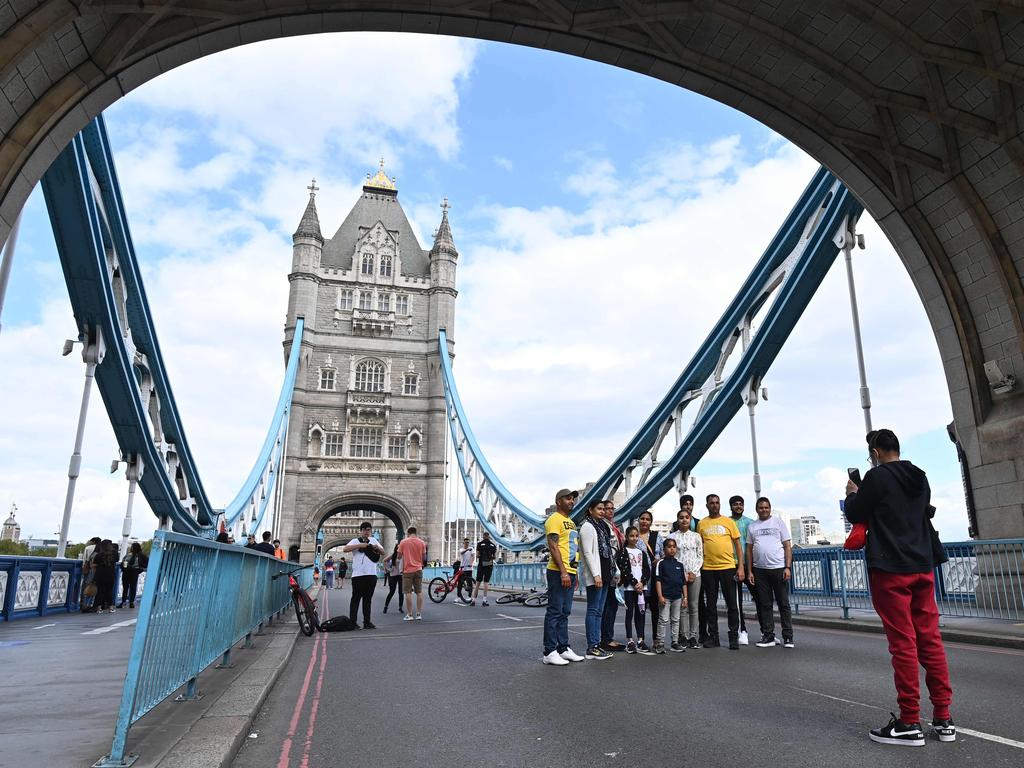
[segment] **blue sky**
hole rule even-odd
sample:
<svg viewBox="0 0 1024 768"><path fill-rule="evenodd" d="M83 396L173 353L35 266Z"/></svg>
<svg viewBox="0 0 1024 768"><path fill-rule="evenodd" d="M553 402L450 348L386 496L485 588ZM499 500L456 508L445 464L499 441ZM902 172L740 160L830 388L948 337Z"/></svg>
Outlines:
<svg viewBox="0 0 1024 768"><path fill-rule="evenodd" d="M319 179L318 205L324 234L333 233L355 200L362 180L383 155L422 242L438 223L441 197L447 196L460 257L456 374L474 428L496 470L519 497L539 510L556 486L580 485L600 474L685 364L737 288L817 166L813 160L758 123L717 103L633 73L546 52L449 38L352 34L270 42L229 51L182 67L134 91L106 112L131 223L178 402L211 499L219 506L232 496L256 452L280 383L280 347L293 231L305 204L308 179ZM17 502L26 532L50 535L59 519L82 373L80 360L58 357L61 341L75 332L39 190L27 205L0 341L0 367L18 372L0 382L0 398L25 405L0 415L0 506ZM814 513L834 531L845 466L863 463L861 416L844 276L837 262L765 383L771 396L758 411L763 484L778 509L794 514ZM875 420L904 435L905 455L929 471L944 539L967 536L956 456L943 430L951 415L937 350L908 274L872 221L862 219L870 248L856 257ZM97 397L91 419L72 537L118 532L125 480L106 471L115 448ZM751 494L748 429L742 414L697 469L697 493ZM898 307L893 323L882 319L884 307ZM667 517L675 502L669 498L655 511ZM228 394L209 384L236 381ZM150 522L137 512L136 534Z"/></svg>

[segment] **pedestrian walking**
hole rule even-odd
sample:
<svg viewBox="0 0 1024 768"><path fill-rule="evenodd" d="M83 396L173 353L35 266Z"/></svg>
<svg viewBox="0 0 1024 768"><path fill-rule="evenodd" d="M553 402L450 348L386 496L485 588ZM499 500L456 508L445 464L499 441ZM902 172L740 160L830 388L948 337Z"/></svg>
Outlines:
<svg viewBox="0 0 1024 768"><path fill-rule="evenodd" d="M328 555L324 563L324 586L328 589L333 589L334 587L336 568L335 562L332 556Z"/></svg>
<svg viewBox="0 0 1024 768"><path fill-rule="evenodd" d="M773 602L778 606L782 628L782 640L785 648L795 648L789 596L792 561L792 547L790 530L784 522L772 516L771 501L764 496L757 500L755 508L758 519L750 524L747 529L746 557L749 568L748 582L753 588L758 607L758 617L762 639L755 645L759 647L772 647L776 644Z"/></svg>
<svg viewBox="0 0 1024 768"><path fill-rule="evenodd" d="M555 510L545 521L545 534L549 557L546 571L548 602L545 615L543 637L543 664L563 666L571 662L582 662L586 658L573 652L569 643L568 624L577 577L577 552L579 545L579 531L570 516L579 492L561 488L555 495Z"/></svg>
<svg viewBox="0 0 1024 768"><path fill-rule="evenodd" d="M121 562L122 588L120 606L134 609L140 575L148 568L148 558L143 552L139 542L132 542L129 548L129 552Z"/></svg>
<svg viewBox="0 0 1024 768"><path fill-rule="evenodd" d="M389 590L384 604L383 613L387 613L391 601L397 590L399 598L398 603L400 612L404 611L404 599L402 569L402 559L399 553L399 546L400 542L397 542L391 555L384 561L385 577Z"/></svg>
<svg viewBox="0 0 1024 768"><path fill-rule="evenodd" d="M350 603L349 618L355 624L361 603L363 620L362 629L376 629L371 620L371 608L372 598L377 582L377 565L384 553L383 547L372 535L372 525L368 520L359 525L359 536L353 539L344 547L344 551L353 553L352 570L352 595Z"/></svg>
<svg viewBox="0 0 1024 768"><path fill-rule="evenodd" d="M348 571L349 565L345 557L343 555L338 562L337 567L337 588L339 589L343 588L343 583Z"/></svg>
<svg viewBox="0 0 1024 768"><path fill-rule="evenodd" d="M407 536L397 545L397 555L401 561L402 579L402 585L405 608L404 621L422 620L423 597L422 593L423 577L423 572L426 562L426 544L417 534L416 526L409 526ZM416 605L415 617L413 613L413 593L415 593Z"/></svg>
<svg viewBox="0 0 1024 768"><path fill-rule="evenodd" d="M866 558L873 606L882 621L888 640L900 713L898 719L894 714L887 725L869 731L870 740L887 745L923 746L925 737L920 723L919 665L925 669L925 679L933 709L931 728L941 742L955 742L956 730L951 714L952 690L939 624L939 616L935 598L934 569L947 559L930 520L936 510L930 503L930 487L924 471L901 458L898 437L888 428L868 433L867 442L874 467L866 473L860 486L848 480L845 513L849 522L867 525Z"/></svg>

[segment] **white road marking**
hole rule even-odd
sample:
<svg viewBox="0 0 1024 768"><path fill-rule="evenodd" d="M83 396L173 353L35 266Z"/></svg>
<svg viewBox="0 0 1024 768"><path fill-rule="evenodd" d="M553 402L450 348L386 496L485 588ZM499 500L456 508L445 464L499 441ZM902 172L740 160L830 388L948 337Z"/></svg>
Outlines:
<svg viewBox="0 0 1024 768"><path fill-rule="evenodd" d="M138 619L131 619L107 626L83 632L79 634L86 635L97 635L107 633L115 630L119 628L130 626L136 623Z"/></svg>
<svg viewBox="0 0 1024 768"><path fill-rule="evenodd" d="M496 615L503 618L519 622L521 622L524 620L523 618L510 616L502 613L497 613Z"/></svg>
<svg viewBox="0 0 1024 768"><path fill-rule="evenodd" d="M386 639L400 639L414 637L491 632L513 631L526 629L533 630L538 629L538 625L525 625L521 627L517 626L479 629L455 630L447 630L436 632L420 632L404 634L383 634L363 632L338 634L336 633L329 636L329 640L344 641L375 640ZM569 627L582 627L584 624L576 624Z"/></svg>
<svg viewBox="0 0 1024 768"><path fill-rule="evenodd" d="M46 624L37 626L32 629L36 630L51 627L56 626L56 623L49 623L51 624Z"/></svg>
<svg viewBox="0 0 1024 768"><path fill-rule="evenodd" d="M1024 749L1024 742L1019 741L958 726L956 726L958 733L1020 749ZM837 701L862 707L882 711L888 711L886 708L847 699L803 688L792 686L797 690L806 693Z"/></svg>

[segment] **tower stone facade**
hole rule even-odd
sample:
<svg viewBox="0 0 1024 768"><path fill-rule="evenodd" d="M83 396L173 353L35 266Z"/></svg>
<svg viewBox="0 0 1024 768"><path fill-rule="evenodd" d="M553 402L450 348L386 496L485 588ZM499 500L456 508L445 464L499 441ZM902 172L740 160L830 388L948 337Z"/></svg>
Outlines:
<svg viewBox="0 0 1024 768"><path fill-rule="evenodd" d="M453 356L455 281L458 256L450 228L446 199L432 249L422 249L398 200L396 183L385 175L383 160L376 174L368 177L361 195L332 238L322 237L313 182L307 206L294 235L289 301L285 332L285 349L290 348L297 318L305 318L299 371L292 399L281 510L276 531L286 549L297 547L301 561L310 562L315 556L317 532L327 518L342 513L375 512L392 520L400 537L409 525L415 525L433 553L440 554L443 527L446 430L445 406L439 367L438 331L447 330L449 355Z"/></svg>

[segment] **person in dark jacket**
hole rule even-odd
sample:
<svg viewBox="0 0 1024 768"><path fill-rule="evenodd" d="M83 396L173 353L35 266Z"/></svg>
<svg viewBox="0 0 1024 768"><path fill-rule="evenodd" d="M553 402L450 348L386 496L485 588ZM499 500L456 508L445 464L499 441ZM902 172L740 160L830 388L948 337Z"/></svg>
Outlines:
<svg viewBox="0 0 1024 768"><path fill-rule="evenodd" d="M143 552L139 542L134 542L130 545L129 552L122 561L121 565L122 583L121 607L135 608L135 604L140 574L148 567L148 558Z"/></svg>
<svg viewBox="0 0 1024 768"><path fill-rule="evenodd" d="M639 542L639 529L630 525L625 532L625 544L618 552L617 564L620 575L620 584L624 587L626 644L626 653L636 654L642 645L648 654L644 636L646 605L645 590L651 580L652 564L645 545ZM634 626L636 630L637 639L632 638Z"/></svg>
<svg viewBox="0 0 1024 768"><path fill-rule="evenodd" d="M859 486L848 480L845 513L849 522L866 524L868 530L865 551L872 601L884 626L889 645L900 712L899 719L894 716L887 725L869 732L870 739L881 744L916 746L925 744L920 722L918 663L924 668L933 711L932 729L941 741L955 741L955 728L950 712L952 695L947 662L938 625L938 611L935 601L934 568L946 559L930 521L936 510L930 504L930 489L925 472L908 461L901 460L899 440L890 429L869 432L866 438L875 467L867 472Z"/></svg>
<svg viewBox="0 0 1024 768"><path fill-rule="evenodd" d="M114 603L114 597L116 574L116 569L118 561L116 548L110 539L104 539L98 544L94 553L91 558L92 568L95 574L95 583L97 587L95 603L97 613L106 610L111 613L115 612Z"/></svg>

